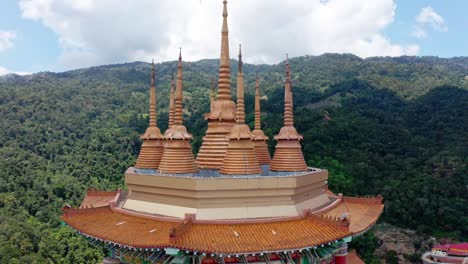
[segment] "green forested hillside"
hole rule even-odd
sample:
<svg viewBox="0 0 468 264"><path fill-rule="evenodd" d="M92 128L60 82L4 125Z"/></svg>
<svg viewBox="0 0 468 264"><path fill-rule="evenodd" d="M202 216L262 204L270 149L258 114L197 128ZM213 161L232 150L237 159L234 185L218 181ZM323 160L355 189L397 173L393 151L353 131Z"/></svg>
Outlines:
<svg viewBox="0 0 468 264"><path fill-rule="evenodd" d="M468 58L441 59L430 57L369 58L364 60L352 55L329 54L315 57L309 56L291 59L296 127L304 135L303 148L308 165L330 169L330 189L350 195L384 195L386 207L382 220L430 234L466 240L468 233L467 203L468 105ZM41 73L30 76L0 76L0 263L87 263L99 261L102 254L68 229L60 226L60 209L67 203L74 206L79 204L87 188L114 189L123 185L123 171L134 163L141 143L138 137L147 126L150 64L136 62L125 64L94 67L61 73ZM245 65L247 121L253 126L253 84L256 73L261 79L261 90L266 96L262 103L264 131L271 136L277 133L282 124L284 63L277 65ZM208 111L210 77L218 72L216 59L184 64L185 124L194 136L194 151L198 150L207 124L201 116ZM166 129L169 81L176 69L176 62L156 64L159 122L161 130ZM233 68L233 88L236 73ZM269 144L274 150L274 141Z"/></svg>

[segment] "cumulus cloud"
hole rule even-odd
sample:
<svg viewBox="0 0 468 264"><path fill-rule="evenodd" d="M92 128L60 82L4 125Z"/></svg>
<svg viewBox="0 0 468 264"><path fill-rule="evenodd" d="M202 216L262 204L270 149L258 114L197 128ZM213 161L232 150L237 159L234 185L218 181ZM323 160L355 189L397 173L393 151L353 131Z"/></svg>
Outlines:
<svg viewBox="0 0 468 264"><path fill-rule="evenodd" d="M12 71L4 67L0 66L0 76L6 75L9 74L26 75L32 74L33 73L27 72L22 72Z"/></svg>
<svg viewBox="0 0 468 264"><path fill-rule="evenodd" d="M445 23L444 18L440 15L432 8L432 7L428 6L421 9L420 13L415 18L416 23L413 29L412 35L417 38L423 39L427 37L427 27L430 27L435 30L440 32L444 32L448 30L448 28Z"/></svg>
<svg viewBox="0 0 468 264"><path fill-rule="evenodd" d="M63 51L58 64L59 68L64 69L101 64L141 60L149 61L152 57L159 61L177 59L178 47L183 47L183 60L194 60L219 57L222 1L190 0L156 1L152 0L120 1L116 4L115 0L19 0L23 18L39 21L56 33ZM245 61L252 63L275 63L284 59L285 52L295 57L306 54L320 54L326 52L353 53L361 57L382 56L416 55L420 48L416 45L403 45L394 43L383 34L384 29L394 20L396 6L393 0L287 0L228 1L231 53L238 52L233 48L242 42Z"/></svg>
<svg viewBox="0 0 468 264"><path fill-rule="evenodd" d="M0 52L2 52L8 49L13 47L14 45L13 41L16 37L16 33L13 31L8 31L0 30Z"/></svg>

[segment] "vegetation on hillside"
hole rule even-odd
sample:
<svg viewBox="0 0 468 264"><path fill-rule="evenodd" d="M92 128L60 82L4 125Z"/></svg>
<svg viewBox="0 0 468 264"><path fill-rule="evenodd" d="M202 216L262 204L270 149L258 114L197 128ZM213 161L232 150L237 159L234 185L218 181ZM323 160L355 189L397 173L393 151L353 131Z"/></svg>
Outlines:
<svg viewBox="0 0 468 264"><path fill-rule="evenodd" d="M349 195L383 195L385 199L384 221L440 236L466 239L468 234L467 200L468 114L468 60L464 58L442 59L428 57L372 58L364 60L352 55L329 54L315 57L309 56L291 59L296 127L304 136L303 147L306 160L310 166L326 168L330 171L330 189ZM87 188L111 190L124 186L123 171L135 162L141 142L138 137L148 125L149 64L137 63L95 67L61 73L41 73L30 76L8 76L0 78L0 208L0 263L87 263L99 261L102 251L92 247L81 237L73 235L72 231L60 225L60 209L66 204L78 206ZM262 100L263 128L268 136L276 134L282 124L284 64L274 65L245 65L247 122L253 125L253 91L255 74L261 78L261 89L267 100ZM217 60L184 63L185 124L194 137L194 152L198 150L207 124L201 116L209 110L209 78L217 73ZM176 69L175 61L156 65L159 123L161 130L166 129L169 82ZM270 147L273 152L275 142L271 140ZM233 88L236 73L233 68Z"/></svg>

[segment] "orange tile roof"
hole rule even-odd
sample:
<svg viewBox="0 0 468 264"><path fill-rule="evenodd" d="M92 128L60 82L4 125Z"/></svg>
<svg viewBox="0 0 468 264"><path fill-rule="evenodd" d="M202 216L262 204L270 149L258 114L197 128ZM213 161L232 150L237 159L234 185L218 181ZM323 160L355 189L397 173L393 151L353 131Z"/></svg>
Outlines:
<svg viewBox="0 0 468 264"><path fill-rule="evenodd" d="M100 191L88 190L87 193L80 206L80 208L88 208L97 207L108 206L109 201L113 200L117 194L119 192L117 191L109 191L111 192Z"/></svg>
<svg viewBox="0 0 468 264"><path fill-rule="evenodd" d="M320 218L315 216L292 220L263 223L223 224L193 224L189 232L187 232L176 242L176 246L192 249L196 251L202 251L226 253L244 253L268 251L278 251L282 250L303 248L330 242L346 237L349 233L346 227L332 221Z"/></svg>
<svg viewBox="0 0 468 264"><path fill-rule="evenodd" d="M108 206L95 208L80 209L64 208L62 219L67 224L81 233L109 242L137 248L149 248L172 247L186 250L211 253L228 254L263 252L274 252L312 247L334 241L367 230L377 219L383 207L377 198L360 198L356 199L346 197L343 203L323 214L329 218L312 215L290 219L268 220L231 221L227 222L219 221L173 220L155 217L148 217L132 214L121 209L116 210ZM343 213L345 207L352 214L350 226L344 225L341 221L330 219Z"/></svg>
<svg viewBox="0 0 468 264"><path fill-rule="evenodd" d="M373 225L378 219L383 210L384 206L382 202L383 198L379 196L375 198L367 198L347 197L345 196L340 204L334 208L327 212L323 213L323 215L335 217L340 217L347 213L349 213L350 224L349 229L352 234L357 234L365 231Z"/></svg>
<svg viewBox="0 0 468 264"><path fill-rule="evenodd" d="M169 230L180 223L147 219L115 211L108 207L91 208L87 209L64 209L64 214L62 218L67 224L80 232L90 236L113 242L119 244L138 247L163 246L169 244Z"/></svg>

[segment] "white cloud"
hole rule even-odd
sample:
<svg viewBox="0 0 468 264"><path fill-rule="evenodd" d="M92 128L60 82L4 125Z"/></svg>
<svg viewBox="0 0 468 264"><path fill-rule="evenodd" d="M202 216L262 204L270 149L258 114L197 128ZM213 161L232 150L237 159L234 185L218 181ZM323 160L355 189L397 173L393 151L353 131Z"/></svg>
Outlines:
<svg viewBox="0 0 468 264"><path fill-rule="evenodd" d="M429 26L433 29L440 32L444 32L448 30L448 28L445 23L444 18L440 15L432 8L432 7L428 6L421 9L420 13L418 15L415 19L416 23L413 29L412 35L417 38L422 39L427 38L427 27Z"/></svg>
<svg viewBox="0 0 468 264"><path fill-rule="evenodd" d="M0 66L0 76L10 74L25 75L29 75L33 73L27 72L18 72L12 71L4 67Z"/></svg>
<svg viewBox="0 0 468 264"><path fill-rule="evenodd" d="M222 1L194 0L157 1L151 0L119 1L117 5L114 0L19 0L23 18L39 21L56 33L63 51L58 64L58 69L66 69L92 65L140 60L150 61L154 57L157 61L177 59L178 47L182 46L184 60L193 60L219 57ZM245 61L252 63L275 63L284 59L285 52L295 57L306 54L320 54L326 52L353 53L363 57L380 55L385 56L412 55L417 54L419 47L412 45L403 45L394 43L382 34L386 27L394 21L396 5L393 0L287 0L240 0L228 2L231 57L235 57L237 44L242 43Z"/></svg>
<svg viewBox="0 0 468 264"><path fill-rule="evenodd" d="M8 49L13 47L14 45L13 41L16 37L16 33L13 31L8 31L0 30L0 52L2 52Z"/></svg>

